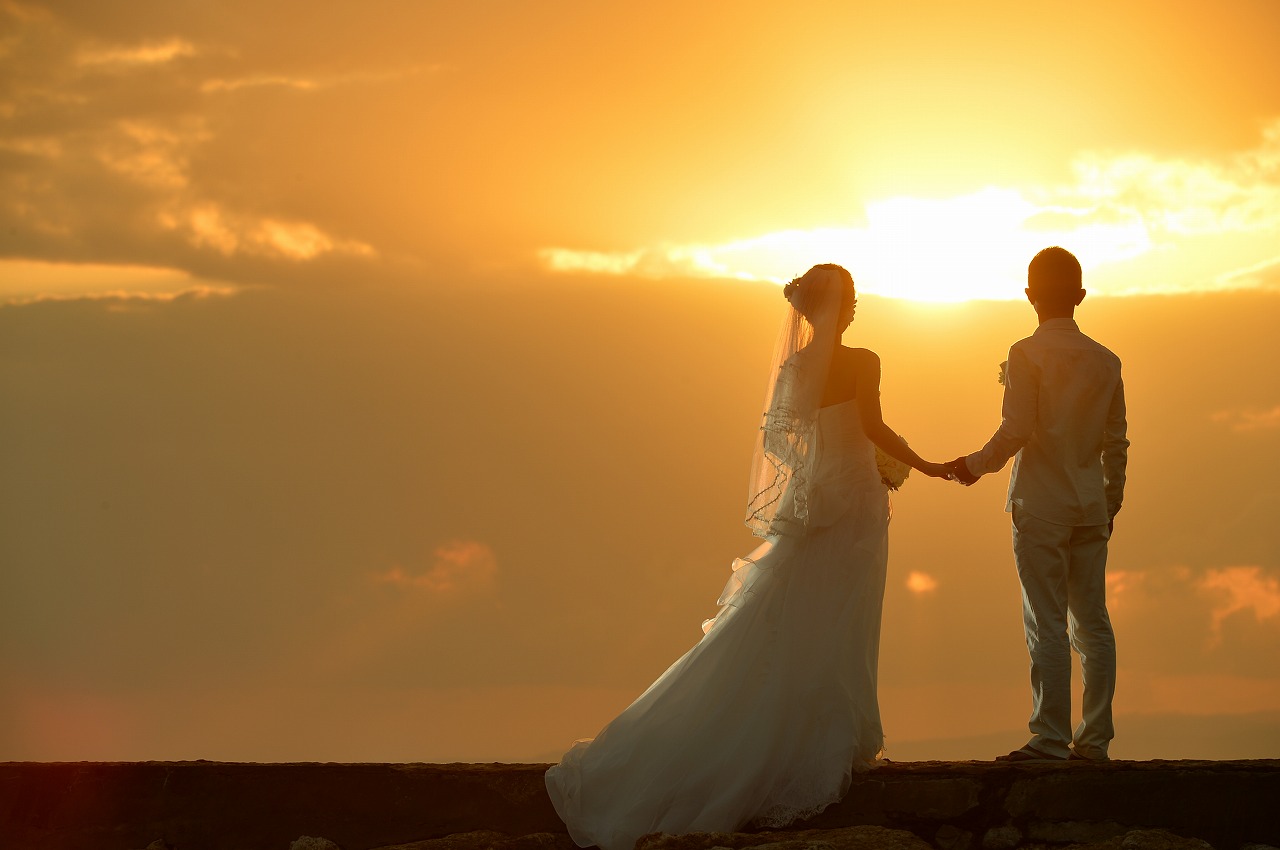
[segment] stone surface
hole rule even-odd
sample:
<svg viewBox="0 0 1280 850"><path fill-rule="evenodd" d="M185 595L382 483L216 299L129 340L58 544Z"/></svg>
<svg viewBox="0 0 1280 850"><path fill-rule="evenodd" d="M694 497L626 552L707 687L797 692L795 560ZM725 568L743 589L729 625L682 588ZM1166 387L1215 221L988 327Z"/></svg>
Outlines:
<svg viewBox="0 0 1280 850"><path fill-rule="evenodd" d="M246 764L211 762L151 762L147 763L0 763L0 835L13 838L9 847L48 850L118 850L123 847L143 847L158 836L181 850L286 850L299 835L323 836L345 850L361 850L487 828L513 836L564 830L546 794L543 778L547 765L299 764Z"/></svg>
<svg viewBox="0 0 1280 850"><path fill-rule="evenodd" d="M339 846L333 842L323 837L301 836L294 840L288 850L342 850Z"/></svg>
<svg viewBox="0 0 1280 850"><path fill-rule="evenodd" d="M432 839L381 847L376 850L577 850L576 846L566 833L537 833L521 836L514 836L492 831L473 831Z"/></svg>
<svg viewBox="0 0 1280 850"><path fill-rule="evenodd" d="M943 778L887 783L883 789L883 806L890 813L910 813L914 816L935 819L945 819L957 817L978 805L980 784L972 779Z"/></svg>
<svg viewBox="0 0 1280 850"><path fill-rule="evenodd" d="M1127 833L1130 828L1113 821L1032 821L1027 826L1028 840L1062 844L1098 842Z"/></svg>
<svg viewBox="0 0 1280 850"><path fill-rule="evenodd" d="M756 848L771 850L932 850L931 845L909 832L870 825L831 829L770 831L759 833L697 833L686 835L653 834L642 837L636 844L636 850L702 850Z"/></svg>
<svg viewBox="0 0 1280 850"><path fill-rule="evenodd" d="M1075 844L1069 845L1069 850L1215 850L1210 844L1199 839L1181 836L1166 830L1154 829L1152 830L1135 830L1101 841ZM1024 846L1024 850L1062 850L1063 844L1051 844L1031 843Z"/></svg>
<svg viewBox="0 0 1280 850"><path fill-rule="evenodd" d="M305 764L181 763L69 764L0 763L0 832L6 850L116 850L145 847L158 839L181 850L286 850L297 836L323 836L344 850L370 850L462 839L455 836L489 830L491 837L467 839L511 850L574 850L546 795L542 765ZM1023 841L1099 841L1117 831L1167 830L1170 834L1203 840L1219 850L1238 850L1244 843L1279 847L1280 760L1225 761L1121 762L1024 765L986 762L889 763L854 777L846 799L785 833L762 833L752 846L796 840L830 844L830 835L795 839L796 831L877 826L930 841L959 841L963 832L974 837L968 849L1005 850ZM1016 842L1000 844L1000 827L1010 827Z"/></svg>
<svg viewBox="0 0 1280 850"><path fill-rule="evenodd" d="M1010 850L1020 844L1022 840L1022 833L1016 826L1008 825L1004 825L989 828L983 836L982 845L985 850Z"/></svg>
<svg viewBox="0 0 1280 850"><path fill-rule="evenodd" d="M973 833L950 824L944 824L935 832L934 843L940 850L971 850L974 843L974 837Z"/></svg>

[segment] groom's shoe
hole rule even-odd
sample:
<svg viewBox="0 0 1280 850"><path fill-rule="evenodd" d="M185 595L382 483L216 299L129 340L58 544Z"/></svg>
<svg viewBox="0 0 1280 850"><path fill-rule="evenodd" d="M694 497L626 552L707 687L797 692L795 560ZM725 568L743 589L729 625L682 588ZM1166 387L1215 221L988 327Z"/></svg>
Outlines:
<svg viewBox="0 0 1280 850"><path fill-rule="evenodd" d="M1029 763L1055 763L1068 761L1067 757L1054 756L1040 751L1030 746L1025 746L1006 755L996 757L995 761L1000 762Z"/></svg>

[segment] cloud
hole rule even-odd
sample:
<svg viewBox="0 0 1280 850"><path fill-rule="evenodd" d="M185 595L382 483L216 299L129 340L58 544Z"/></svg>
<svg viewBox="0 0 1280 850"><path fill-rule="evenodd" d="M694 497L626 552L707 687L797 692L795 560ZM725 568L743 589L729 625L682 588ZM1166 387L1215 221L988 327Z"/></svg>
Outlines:
<svg viewBox="0 0 1280 850"><path fill-rule="evenodd" d="M1272 257L1259 262L1223 273L1215 281L1220 288L1228 289L1280 287L1280 257Z"/></svg>
<svg viewBox="0 0 1280 850"><path fill-rule="evenodd" d="M86 50L80 53L76 61L83 66L106 66L129 67L158 65L165 64L179 58L193 56L197 53L196 48L188 41L178 38L172 38L159 42L151 42L129 47L117 46Z"/></svg>
<svg viewBox="0 0 1280 850"><path fill-rule="evenodd" d="M82 298L100 298L154 301L169 301L185 295L206 296L233 294L237 288L228 285L200 280L180 269L150 266L58 263L0 259L0 304L20 304L44 300L66 300Z"/></svg>
<svg viewBox="0 0 1280 850"><path fill-rule="evenodd" d="M1257 622L1267 621L1280 615L1280 580L1266 575L1259 566L1234 566L1210 570L1195 585L1199 591L1215 600L1212 612L1212 629L1215 641L1221 640L1221 627L1224 619L1241 612L1252 611Z"/></svg>
<svg viewBox="0 0 1280 850"><path fill-rule="evenodd" d="M16 0L0 0L0 11L22 22L29 22L48 19L52 16L48 11L38 6Z"/></svg>
<svg viewBox="0 0 1280 850"><path fill-rule="evenodd" d="M1270 231L1280 227L1280 118L1263 127L1261 144L1256 148L1219 161L1208 160L1164 159L1141 153L1118 155L1084 154L1074 162L1075 185L1065 190L1065 196L1083 198L1102 210L1140 219L1150 230L1181 235Z"/></svg>
<svg viewBox="0 0 1280 850"><path fill-rule="evenodd" d="M315 80L302 77L291 77L279 75L256 75L235 79L210 79L203 82L200 87L201 91L207 93L232 92L247 88L278 87L303 91L312 91L320 87L320 83Z"/></svg>
<svg viewBox="0 0 1280 850"><path fill-rule="evenodd" d="M210 137L201 120L181 121L177 126L165 126L159 123L129 120L117 122L115 130L99 143L96 153L97 159L108 168L141 184L161 190L181 190L189 185L189 161L192 150Z"/></svg>
<svg viewBox="0 0 1280 850"><path fill-rule="evenodd" d="M495 554L489 546L475 541L457 540L439 547L435 550L433 564L423 572L410 575L399 563L387 571L374 576L375 582L399 587L420 589L437 594L448 594L491 590L496 585L497 563Z"/></svg>
<svg viewBox="0 0 1280 850"><path fill-rule="evenodd" d="M947 198L894 197L866 204L864 226L781 231L720 244L666 245L614 253L574 250L562 247L544 248L538 257L550 271L655 277L701 277L783 281L804 272L817 258L854 268L860 290L878 295L936 301L1010 297L1010 293L1020 294L1026 259L1049 242L1081 245L1077 251L1085 268L1123 260L1150 249L1147 233L1136 222L1088 222L1084 213L1062 215L1056 229L1031 228L1026 225L1048 210L1063 210L1031 202L1023 191L989 186L974 193Z"/></svg>
<svg viewBox="0 0 1280 850"><path fill-rule="evenodd" d="M0 116L0 257L91 270L77 275L36 273L0 290L0 299L8 302L71 297L168 297L184 291L230 292L234 288L206 280L179 287L177 277L254 281L272 278L264 263L304 264L330 257L369 259L380 254L369 242L347 236L282 187L278 163L263 172L251 148L225 136L241 127L240 118L201 95L201 79L221 78L228 88L285 81L300 87L332 85L345 81L403 76L410 70L316 77L306 73L218 75L216 71L244 64L233 50L207 50L177 36L133 43L88 38L64 17L38 14L12 1L0 7L0 16L12 31L0 49ZM163 268L178 274L157 287L155 273L143 271L121 288L105 268L129 270ZM49 291L32 291L31 282L51 283ZM148 67L165 73L122 73Z"/></svg>
<svg viewBox="0 0 1280 850"><path fill-rule="evenodd" d="M1106 592L1108 607L1115 608L1125 606L1133 596L1143 593L1147 577L1146 573L1130 570L1108 570L1106 577Z"/></svg>
<svg viewBox="0 0 1280 850"><path fill-rule="evenodd" d="M555 246L541 249L536 256L552 272L655 277L707 277L783 281L803 271L817 259L849 265L863 290L880 295L937 301L977 298L1021 298L1026 259L1048 243L1070 245L1087 271L1117 265L1200 237L1248 235L1271 244L1270 235L1280 236L1280 118L1263 127L1261 142L1254 149L1216 160L1162 158L1143 153L1082 153L1072 164L1073 181L1067 185L1018 189L990 186L969 194L942 198L890 197L865 204L863 225L777 231L715 244L658 244L614 253ZM1264 274L1280 263L1280 257L1262 260L1244 254L1245 260L1227 258L1228 269L1185 280L1111 281L1100 291L1117 296L1134 292L1213 290L1280 286L1277 276ZM1214 256L1219 269L1228 255Z"/></svg>
<svg viewBox="0 0 1280 850"><path fill-rule="evenodd" d="M1211 418L1214 422L1227 425L1233 432L1247 432L1272 429L1280 427L1280 404L1268 410L1245 409L1221 411L1212 414Z"/></svg>
<svg viewBox="0 0 1280 850"><path fill-rule="evenodd" d="M364 258L373 257L377 253L373 247L361 241L335 238L311 222L270 218L261 218L228 212L213 202L201 202L182 208L163 211L157 218L165 229L182 232L191 244L197 247L215 250L226 256L244 253L303 262L332 253Z"/></svg>
<svg viewBox="0 0 1280 850"><path fill-rule="evenodd" d="M228 93L247 89L270 88L282 88L302 92L313 92L345 85L372 84L391 82L420 74L437 72L443 69L444 65L417 65L380 71L356 72L336 75L310 76L275 74L254 74L236 77L207 79L200 84L199 90L205 94Z"/></svg>
<svg viewBox="0 0 1280 850"><path fill-rule="evenodd" d="M926 573L918 571L911 571L908 576L906 582L907 587L912 593L919 594L929 593L935 590L938 586L937 580L932 576Z"/></svg>

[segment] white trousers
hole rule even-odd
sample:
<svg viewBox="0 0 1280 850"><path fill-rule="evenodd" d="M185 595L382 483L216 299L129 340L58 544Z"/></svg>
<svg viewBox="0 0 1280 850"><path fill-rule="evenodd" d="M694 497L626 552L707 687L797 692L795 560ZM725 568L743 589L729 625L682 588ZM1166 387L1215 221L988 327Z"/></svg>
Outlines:
<svg viewBox="0 0 1280 850"><path fill-rule="evenodd" d="M1033 711L1028 725L1032 735L1028 745L1049 755L1066 757L1072 747L1078 755L1095 759L1107 759L1109 743L1114 736L1112 705L1116 674L1115 640L1105 601L1105 571L1109 533L1107 526L1061 526L1041 520L1016 507L1013 514L1013 550L1022 589L1024 628L1031 664ZM1071 649L1080 655L1083 678L1083 718L1073 733L1071 727Z"/></svg>

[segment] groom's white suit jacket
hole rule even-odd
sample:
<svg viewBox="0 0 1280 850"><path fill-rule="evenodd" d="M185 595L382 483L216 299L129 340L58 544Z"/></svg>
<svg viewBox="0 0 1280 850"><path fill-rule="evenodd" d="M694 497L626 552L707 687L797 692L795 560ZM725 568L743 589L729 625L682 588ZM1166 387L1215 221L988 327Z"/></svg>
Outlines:
<svg viewBox="0 0 1280 850"><path fill-rule="evenodd" d="M1012 511L1014 507L1053 524L1076 526L1107 524L1121 508L1127 458L1126 413L1120 361L1116 355L1081 332L1074 319L1065 318L1045 320L1032 335L1012 345L1007 362L1001 426L983 448L965 458L971 474L980 475L998 471L1016 454L1005 510Z"/></svg>

